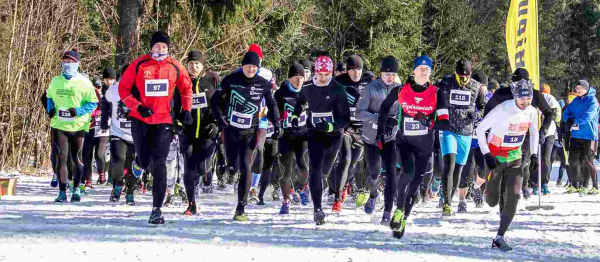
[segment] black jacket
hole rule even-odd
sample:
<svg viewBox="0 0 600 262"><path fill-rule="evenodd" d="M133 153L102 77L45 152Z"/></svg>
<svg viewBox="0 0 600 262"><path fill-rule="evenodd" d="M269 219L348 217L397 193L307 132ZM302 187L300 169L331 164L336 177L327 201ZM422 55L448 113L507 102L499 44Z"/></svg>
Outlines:
<svg viewBox="0 0 600 262"><path fill-rule="evenodd" d="M471 112L479 112L479 117L485 106L485 97L486 93L484 88L480 84L480 83L472 79L470 81L465 87L461 87L456 80L455 75L447 75L436 85L445 95L447 102L450 120L450 124L449 131L459 135L468 136L473 136L474 122L481 118L469 119L467 115ZM465 101L461 101L461 97L466 99L468 94L471 100Z"/></svg>
<svg viewBox="0 0 600 262"><path fill-rule="evenodd" d="M348 73L346 73L336 77L335 80L346 89L347 97L350 107L350 126L357 127L362 126L362 121L358 121L356 118L356 109L361 95L368 84L372 82L372 78L366 74L363 74L359 82L354 82L350 77Z"/></svg>
<svg viewBox="0 0 600 262"><path fill-rule="evenodd" d="M301 94L300 92L293 92L289 89L287 80L285 80L280 87L275 93L274 97L277 103L278 108L280 109L282 122L282 126L285 130L285 135L298 136L304 135L307 131L307 126L303 125L298 127L291 127L291 118L294 112L295 107L299 98ZM307 120L307 114L303 122L301 118L299 121L304 123L308 122Z"/></svg>
<svg viewBox="0 0 600 262"><path fill-rule="evenodd" d="M247 78L241 70L232 73L223 79L220 86L221 90L213 95L210 100L211 102L210 106L216 119L222 119L229 124L228 128L235 129L253 129L258 128L261 103L263 97L268 108L267 118L275 126L279 126L279 111L272 94L271 89L271 84L265 79L257 75L252 78ZM221 104L224 103L226 112L223 112ZM247 119L243 115L251 115ZM230 122L231 118L236 122Z"/></svg>
<svg viewBox="0 0 600 262"><path fill-rule="evenodd" d="M318 86L312 81L307 82L303 86L297 101L294 111L294 116L300 116L302 111L306 110L308 118L307 123L308 129L315 129L312 119L314 113L332 113L333 117L333 131L336 132L340 131L348 127L350 120L350 109L345 88L333 79L330 82L327 86Z"/></svg>
<svg viewBox="0 0 600 262"><path fill-rule="evenodd" d="M216 89L219 87L220 79L217 73L210 71L205 73L205 75L199 78L192 78L192 92L194 96L192 103L192 107L191 114L194 120L192 125L188 126L185 126L183 132L188 139L206 139L206 127L210 124L217 124L216 120L212 111L210 104L210 100ZM178 114L182 112L181 99L174 99L175 107Z"/></svg>

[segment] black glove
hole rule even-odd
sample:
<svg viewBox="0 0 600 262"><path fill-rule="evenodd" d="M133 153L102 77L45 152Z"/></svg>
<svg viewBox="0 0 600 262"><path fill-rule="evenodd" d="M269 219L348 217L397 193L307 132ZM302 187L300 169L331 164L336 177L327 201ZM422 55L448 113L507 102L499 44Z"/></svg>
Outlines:
<svg viewBox="0 0 600 262"><path fill-rule="evenodd" d="M222 129L226 129L229 125L226 119L224 118L226 117L218 117L217 119L217 123L218 127Z"/></svg>
<svg viewBox="0 0 600 262"><path fill-rule="evenodd" d="M538 158L536 154L532 154L530 158L531 160L530 167L531 169L529 170L537 171L539 167L538 160Z"/></svg>
<svg viewBox="0 0 600 262"><path fill-rule="evenodd" d="M541 131L540 129L539 134L539 144L544 144L545 142L545 138L546 136L545 131Z"/></svg>
<svg viewBox="0 0 600 262"><path fill-rule="evenodd" d="M193 117L192 116L190 111L186 111L184 110L182 114L182 123L186 126L192 125L194 121Z"/></svg>
<svg viewBox="0 0 600 262"><path fill-rule="evenodd" d="M292 127L299 127L299 121L298 117L294 116L293 115L291 123Z"/></svg>
<svg viewBox="0 0 600 262"><path fill-rule="evenodd" d="M477 121L479 118L479 117L478 113L474 111L471 111L467 113L467 115L468 119L472 121L473 122Z"/></svg>
<svg viewBox="0 0 600 262"><path fill-rule="evenodd" d="M497 167L498 167L498 160L493 156L489 153L488 153L484 155L484 157L486 164L491 171Z"/></svg>
<svg viewBox="0 0 600 262"><path fill-rule="evenodd" d="M331 132L329 130L330 124L326 122L322 121L324 122L320 122L315 125L315 129L319 131L327 132Z"/></svg>
<svg viewBox="0 0 600 262"><path fill-rule="evenodd" d="M205 137L208 139L213 140L218 134L218 126L212 123L210 124L208 124L204 129L205 133Z"/></svg>
<svg viewBox="0 0 600 262"><path fill-rule="evenodd" d="M415 115L414 119L418 121L423 125L429 128L430 130L433 126L433 120L429 119L426 115L421 112L419 112Z"/></svg>
<svg viewBox="0 0 600 262"><path fill-rule="evenodd" d="M108 124L108 122L101 122L100 127L102 130L108 130L110 128Z"/></svg>
<svg viewBox="0 0 600 262"><path fill-rule="evenodd" d="M72 117L78 116L77 115L77 110L75 108L72 108L68 109L69 112Z"/></svg>
<svg viewBox="0 0 600 262"><path fill-rule="evenodd" d="M437 130L449 130L450 124L449 120L438 120L435 125L434 128Z"/></svg>
<svg viewBox="0 0 600 262"><path fill-rule="evenodd" d="M278 139L282 137L284 133L284 130L279 126L274 126L274 132L272 136L272 139Z"/></svg>
<svg viewBox="0 0 600 262"><path fill-rule="evenodd" d="M142 118L147 118L153 115L153 114L152 110L142 105L138 106L137 110L140 114Z"/></svg>
<svg viewBox="0 0 600 262"><path fill-rule="evenodd" d="M48 113L49 120L50 119L51 119L55 116L56 112L56 111L55 109L51 109Z"/></svg>
<svg viewBox="0 0 600 262"><path fill-rule="evenodd" d="M384 135L380 134L379 133L376 137L376 144L380 150L383 150L383 146L385 142L385 138Z"/></svg>

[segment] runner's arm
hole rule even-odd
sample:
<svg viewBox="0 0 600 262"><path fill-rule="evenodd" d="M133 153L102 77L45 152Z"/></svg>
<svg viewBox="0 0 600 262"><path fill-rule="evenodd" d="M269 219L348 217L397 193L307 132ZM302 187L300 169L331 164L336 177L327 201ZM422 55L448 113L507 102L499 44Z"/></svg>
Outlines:
<svg viewBox="0 0 600 262"><path fill-rule="evenodd" d="M377 127L378 125L377 134L379 135L383 135L387 133L386 126L389 117L389 113L391 109L394 105L397 100L398 102L398 93L400 92L400 88L398 87L394 87L396 88L392 89L381 105L380 110L377 121Z"/></svg>
<svg viewBox="0 0 600 262"><path fill-rule="evenodd" d="M530 146L531 154L537 154L538 152L539 137L538 124L538 117L537 110L531 110L534 111L531 115L531 123L529 127L530 141Z"/></svg>
<svg viewBox="0 0 600 262"><path fill-rule="evenodd" d="M476 132L481 153L484 155L491 152L488 145L488 140L486 135L486 131L490 129L495 121L504 117L507 117L503 113L500 107L497 107L493 109L489 113L479 124L476 130ZM535 133L537 134L537 130ZM537 146L537 142L535 145Z"/></svg>

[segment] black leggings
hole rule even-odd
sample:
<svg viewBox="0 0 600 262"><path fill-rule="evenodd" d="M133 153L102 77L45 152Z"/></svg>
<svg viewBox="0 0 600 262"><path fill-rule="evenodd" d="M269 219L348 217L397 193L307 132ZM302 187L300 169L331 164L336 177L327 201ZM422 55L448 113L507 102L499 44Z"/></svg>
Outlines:
<svg viewBox="0 0 600 262"><path fill-rule="evenodd" d="M260 134L267 130L261 129L237 130L231 127L225 130L225 141L227 158L229 162L229 172L237 173L238 168L239 166L240 176L238 187L238 205L245 206L248 200L248 195L251 185L251 169L253 152L257 148Z"/></svg>
<svg viewBox="0 0 600 262"><path fill-rule="evenodd" d="M593 160L594 153L595 141L581 139L575 138L571 138L570 144L569 155L569 167L572 178L572 184L577 190L579 187L588 186L589 176L591 176L593 185L594 188L598 189L597 177L596 170ZM581 173L584 173L581 184L579 180ZM580 163L580 157L583 157L584 161Z"/></svg>
<svg viewBox="0 0 600 262"><path fill-rule="evenodd" d="M307 183L309 175L308 162L308 147L307 134L299 136L292 136L285 134L279 141L279 150L281 154L280 162L284 168L283 176L280 180L280 185L284 201L291 201L290 192L292 188L291 186L293 183L292 178L296 170L296 166L297 166L300 172L299 183L304 186Z"/></svg>
<svg viewBox="0 0 600 262"><path fill-rule="evenodd" d="M215 151L216 143L211 140L188 138L184 136L180 136L180 148L184 156L185 162L184 181L187 197L190 202L195 201L195 193L196 187L199 183L201 178L206 176L207 172L209 169L209 163Z"/></svg>
<svg viewBox="0 0 600 262"><path fill-rule="evenodd" d="M84 131L69 132L60 130L55 128L51 128L52 144L52 157L53 155L52 164L58 172L59 182L59 188L61 191L65 191L67 187L68 166L69 156L73 159L76 169L75 176L73 177L74 187L76 188L79 186L83 172L84 165L82 159L82 151L84 139Z"/></svg>
<svg viewBox="0 0 600 262"><path fill-rule="evenodd" d="M521 167L522 171L522 176L523 180L522 187L523 190L526 190L529 185L530 173L531 175L530 164L531 160L530 158L531 154L530 149L530 142L529 144L530 137L528 132L521 147L522 151Z"/></svg>
<svg viewBox="0 0 600 262"><path fill-rule="evenodd" d="M452 199L458 185L460 181L463 165L457 164L456 161L456 154L452 153L443 156L444 164L444 174L442 177L442 185L444 200L444 205L448 205L451 206Z"/></svg>
<svg viewBox="0 0 600 262"><path fill-rule="evenodd" d="M491 174L486 181L485 200L490 207L493 207L499 204L501 196L502 192L505 194L503 203L500 203L503 207L501 210L501 215L500 226L498 232L498 236L504 236L504 234L510 225L516 213L518 202L521 197L520 193L522 187L523 179L521 175L521 160L517 160L509 163L500 163L498 167L492 170L491 169ZM501 184L505 184L505 189L504 191Z"/></svg>
<svg viewBox="0 0 600 262"><path fill-rule="evenodd" d="M172 128L170 124L161 124L151 125L134 118L132 121L132 133L136 154L136 162L138 166L151 172L153 177L153 207L159 208L162 207L166 195L167 179L167 171L166 162L170 149L170 145L173 138Z"/></svg>
<svg viewBox="0 0 600 262"><path fill-rule="evenodd" d="M264 194L269 185L271 181L271 176L278 152L278 141L270 138L267 138L265 143L263 149L257 148L255 157L252 168L252 172L256 174L261 174L260 181L259 179L260 188L258 196L261 200L264 196Z"/></svg>
<svg viewBox="0 0 600 262"><path fill-rule="evenodd" d="M335 183L335 190L334 192L336 200L340 200L340 196L347 182L353 180L357 165L364 151L364 146L360 137L361 133L361 130L350 127L343 133L343 140L340 152L340 160L336 170Z"/></svg>
<svg viewBox="0 0 600 262"><path fill-rule="evenodd" d="M331 171L335 158L342 145L342 132L325 133L320 131L308 130L308 149L311 168L309 172L309 185L315 211L322 208L323 177L328 175Z"/></svg>
<svg viewBox="0 0 600 262"><path fill-rule="evenodd" d="M383 150L381 152L377 146L369 144L365 144L367 179L370 191L370 198L376 198L378 195L378 179L381 171L382 161L383 159L383 165L386 171L386 182L384 192L384 211L391 212L395 198L398 184L396 168L398 158L396 145L395 141L391 141L384 144Z"/></svg>
<svg viewBox="0 0 600 262"><path fill-rule="evenodd" d="M130 195L133 194L135 187L137 184L138 178L134 177L131 171L131 167L133 162L135 158L135 150L133 142L126 141L120 138L115 136L111 136L110 139L111 162L110 175L113 179L113 185L117 186L122 186L125 184L124 179L125 178L127 185L127 190L126 194ZM127 174L125 174L125 169L127 170Z"/></svg>
<svg viewBox="0 0 600 262"><path fill-rule="evenodd" d="M557 155L559 158L560 164L558 178L557 180L560 181L562 180L564 172L567 172L568 181L572 181L569 174L569 170L567 168L567 164L563 147L558 147L554 146L552 150L552 153L550 158L552 162L556 159Z"/></svg>
<svg viewBox="0 0 600 262"><path fill-rule="evenodd" d="M552 168L552 164L553 160L551 159L551 155L554 143L555 137L553 136L547 136L544 143L541 147L541 151L538 156L541 160L541 164L539 168L541 168L541 184L548 184L550 177L550 173ZM538 172L534 172L530 174L532 183L538 184Z"/></svg>
<svg viewBox="0 0 600 262"><path fill-rule="evenodd" d="M83 176L82 179L83 181L92 179L92 172L93 168L92 161L95 158L98 174L102 175L105 173L106 161L105 154L106 150L106 146L109 141L109 136L95 137L95 129L91 128L89 132L85 136L83 147L82 155L84 166Z"/></svg>
<svg viewBox="0 0 600 262"><path fill-rule="evenodd" d="M418 145L414 145L410 143L403 143L398 146L403 150L400 150L400 157L402 164L402 174L399 179L398 186L398 194L396 202L397 208L404 211L404 217L407 218L409 216L414 204L418 191L430 164L433 147L426 148L422 148ZM389 172L387 169L385 173Z"/></svg>
<svg viewBox="0 0 600 262"><path fill-rule="evenodd" d="M476 181L477 177L481 178L485 178L485 161L482 153L481 152L480 148L471 148L467 161L467 162L462 171L460 183L458 189L465 189L469 187L472 183ZM474 173L473 170L477 164L477 169Z"/></svg>

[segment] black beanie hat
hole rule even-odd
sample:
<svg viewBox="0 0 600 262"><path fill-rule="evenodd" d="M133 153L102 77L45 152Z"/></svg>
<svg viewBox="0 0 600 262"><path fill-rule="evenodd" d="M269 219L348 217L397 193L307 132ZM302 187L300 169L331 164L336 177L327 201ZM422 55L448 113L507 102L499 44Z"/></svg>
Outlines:
<svg viewBox="0 0 600 262"><path fill-rule="evenodd" d="M259 55L255 52L250 51L245 54L243 59L242 62L242 66L247 65L254 65L258 67L260 67L260 60Z"/></svg>
<svg viewBox="0 0 600 262"><path fill-rule="evenodd" d="M398 63L396 59L392 56L386 56L382 61L380 72L384 72L397 73L398 69Z"/></svg>
<svg viewBox="0 0 600 262"><path fill-rule="evenodd" d="M114 69L110 68L106 68L105 70L104 68L102 75L103 75L103 79L109 78L116 79L116 73Z"/></svg>
<svg viewBox="0 0 600 262"><path fill-rule="evenodd" d="M306 59L301 59L298 63L302 65L304 68L305 69L311 70L312 68L312 66L310 60Z"/></svg>
<svg viewBox="0 0 600 262"><path fill-rule="evenodd" d="M361 57L357 55L350 55L352 56L348 57L346 61L348 71L349 70L357 69L359 70L363 69L363 65Z"/></svg>
<svg viewBox="0 0 600 262"><path fill-rule="evenodd" d="M524 68L519 68L515 70L511 78L512 83L513 82L517 82L523 79L529 80L529 75L528 71Z"/></svg>
<svg viewBox="0 0 600 262"><path fill-rule="evenodd" d="M472 73L472 65L470 61L465 59L461 59L457 61L455 70L458 75L465 76L470 76Z"/></svg>
<svg viewBox="0 0 600 262"><path fill-rule="evenodd" d="M288 78L291 78L295 76L300 76L304 77L305 76L304 71L304 66L298 63L293 63L289 69Z"/></svg>
<svg viewBox="0 0 600 262"><path fill-rule="evenodd" d="M150 48L152 48L156 43L161 42L166 44L170 47L171 44L169 35L163 31L156 31L152 36L150 44Z"/></svg>
<svg viewBox="0 0 600 262"><path fill-rule="evenodd" d="M345 66L342 62L338 62L336 67L336 71L343 72L341 71L346 71L346 67Z"/></svg>
<svg viewBox="0 0 600 262"><path fill-rule="evenodd" d="M473 74L473 79L486 86L487 87L489 83L488 78L483 72L479 71Z"/></svg>
<svg viewBox="0 0 600 262"><path fill-rule="evenodd" d="M193 61L197 61L203 64L205 63L204 57L202 53L199 51L190 51L188 55L188 63Z"/></svg>

